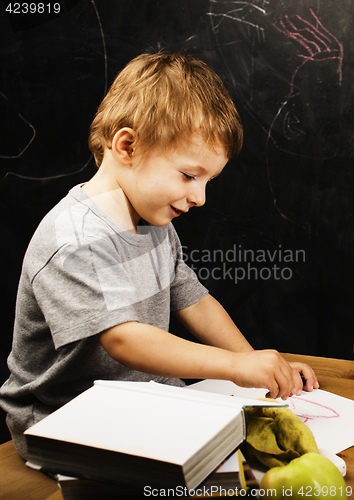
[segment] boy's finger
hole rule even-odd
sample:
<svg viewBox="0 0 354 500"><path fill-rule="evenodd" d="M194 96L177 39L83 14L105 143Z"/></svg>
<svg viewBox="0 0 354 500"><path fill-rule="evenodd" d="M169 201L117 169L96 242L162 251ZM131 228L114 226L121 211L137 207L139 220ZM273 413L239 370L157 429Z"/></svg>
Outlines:
<svg viewBox="0 0 354 500"><path fill-rule="evenodd" d="M303 380L299 372L295 369L293 369L293 375L294 385L293 394L298 396L301 395L303 388Z"/></svg>
<svg viewBox="0 0 354 500"><path fill-rule="evenodd" d="M277 379L276 379L279 389L278 397L282 398L283 400L287 399L290 395L290 394L293 389L293 374L292 370L285 370L285 374L281 369L277 375Z"/></svg>
<svg viewBox="0 0 354 500"><path fill-rule="evenodd" d="M277 386L273 386L266 395L266 398L275 399L277 399L279 396L279 387Z"/></svg>
<svg viewBox="0 0 354 500"><path fill-rule="evenodd" d="M304 386L307 391L312 391L313 388L317 389L319 388L319 384L316 376L314 372L310 366L306 365L305 365L302 370L302 375L304 382Z"/></svg>
<svg viewBox="0 0 354 500"><path fill-rule="evenodd" d="M293 369L297 371L302 379L303 387L306 391L310 392L314 389L318 389L319 388L319 384L316 376L314 371L313 370L309 365L302 363L293 363L292 365Z"/></svg>

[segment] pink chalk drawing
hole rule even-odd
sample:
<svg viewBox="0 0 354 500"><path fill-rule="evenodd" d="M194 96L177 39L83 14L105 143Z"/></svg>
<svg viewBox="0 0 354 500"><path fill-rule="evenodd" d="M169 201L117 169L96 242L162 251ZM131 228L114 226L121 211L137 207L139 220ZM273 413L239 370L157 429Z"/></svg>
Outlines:
<svg viewBox="0 0 354 500"><path fill-rule="evenodd" d="M293 396L288 399L287 402L289 404L289 408L300 418L306 423L310 420L319 419L328 419L339 418L340 414L335 410L329 407L319 403L305 399L301 397L297 397Z"/></svg>
<svg viewBox="0 0 354 500"><path fill-rule="evenodd" d="M305 158L323 159L335 157L337 153L337 147L335 143L329 146L328 141L318 133L326 119L326 116L321 105L321 100L328 92L328 81L319 70L319 65L324 66L326 62L334 65L338 79L338 89L341 88L344 52L342 43L326 28L312 9L310 7L309 12L311 18L310 22L297 14L293 16L285 15L279 20L273 23L272 26L294 43L297 50L297 55L294 60L295 68L291 69L290 87L287 97L281 104L268 131L266 150L266 163L268 182L274 205L281 216L287 220L311 233L311 228L305 213L303 221L296 220L283 212L278 201L274 187L277 183L272 180L271 167L268 156L268 148L271 141L277 149L286 153ZM317 81L310 88L310 94L303 93L303 89L308 75L312 75L312 83L314 76L318 75ZM281 144L273 132L280 129L285 140ZM335 98L333 92L335 88L332 84L331 96L332 102ZM306 66L309 74L300 75ZM297 146L301 143L301 149Z"/></svg>
<svg viewBox="0 0 354 500"><path fill-rule="evenodd" d="M297 55L303 60L297 67L292 75L291 86L291 94L293 91L294 81L297 74L303 65L310 61L338 60L338 67L337 71L339 79L339 85L341 85L342 79L343 51L343 45L336 37L325 28L312 9L310 9L311 14L316 24L312 24L296 14L294 22L287 14L285 19L273 24L274 27L286 36L298 43L304 52Z"/></svg>

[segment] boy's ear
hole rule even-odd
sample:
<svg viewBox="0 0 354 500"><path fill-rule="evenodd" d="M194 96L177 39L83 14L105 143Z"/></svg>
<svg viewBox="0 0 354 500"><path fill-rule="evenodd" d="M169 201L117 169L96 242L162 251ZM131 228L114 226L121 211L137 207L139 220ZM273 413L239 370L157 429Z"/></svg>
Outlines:
<svg viewBox="0 0 354 500"><path fill-rule="evenodd" d="M124 127L116 132L113 138L112 143L112 152L116 159L121 163L125 165L131 164L135 146L136 146L138 141L138 137L134 130L128 127Z"/></svg>

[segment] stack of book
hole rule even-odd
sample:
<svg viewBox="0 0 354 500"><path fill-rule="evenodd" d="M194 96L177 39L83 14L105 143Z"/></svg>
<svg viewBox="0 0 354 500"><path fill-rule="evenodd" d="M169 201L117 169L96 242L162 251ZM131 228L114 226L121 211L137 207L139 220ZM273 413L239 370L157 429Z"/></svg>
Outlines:
<svg viewBox="0 0 354 500"><path fill-rule="evenodd" d="M227 491L234 497L240 489L256 487L255 481L250 470L244 471L238 450L246 438L246 423L244 410L245 406L266 405L265 402L240 398L154 383L96 381L92 387L29 429L25 432L28 448L28 466L56 475L65 499L116 498L140 498L165 496L192 497L224 496Z"/></svg>

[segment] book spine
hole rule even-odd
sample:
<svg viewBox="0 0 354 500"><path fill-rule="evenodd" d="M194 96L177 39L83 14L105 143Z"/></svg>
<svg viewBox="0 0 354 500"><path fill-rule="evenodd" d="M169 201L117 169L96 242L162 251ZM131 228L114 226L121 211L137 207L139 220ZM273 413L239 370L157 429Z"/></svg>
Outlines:
<svg viewBox="0 0 354 500"><path fill-rule="evenodd" d="M98 380L94 382L94 387L102 386L118 390L133 391L135 392L149 394L161 397L168 397L176 400L177 399L210 405L213 404L228 408L233 408L236 410L241 410L244 404L237 400L237 398L212 393L208 393L209 397L202 396L201 392L192 390L190 391L184 388L155 383L146 382L146 386L142 386L140 382L128 382L124 386L125 382L119 382Z"/></svg>

